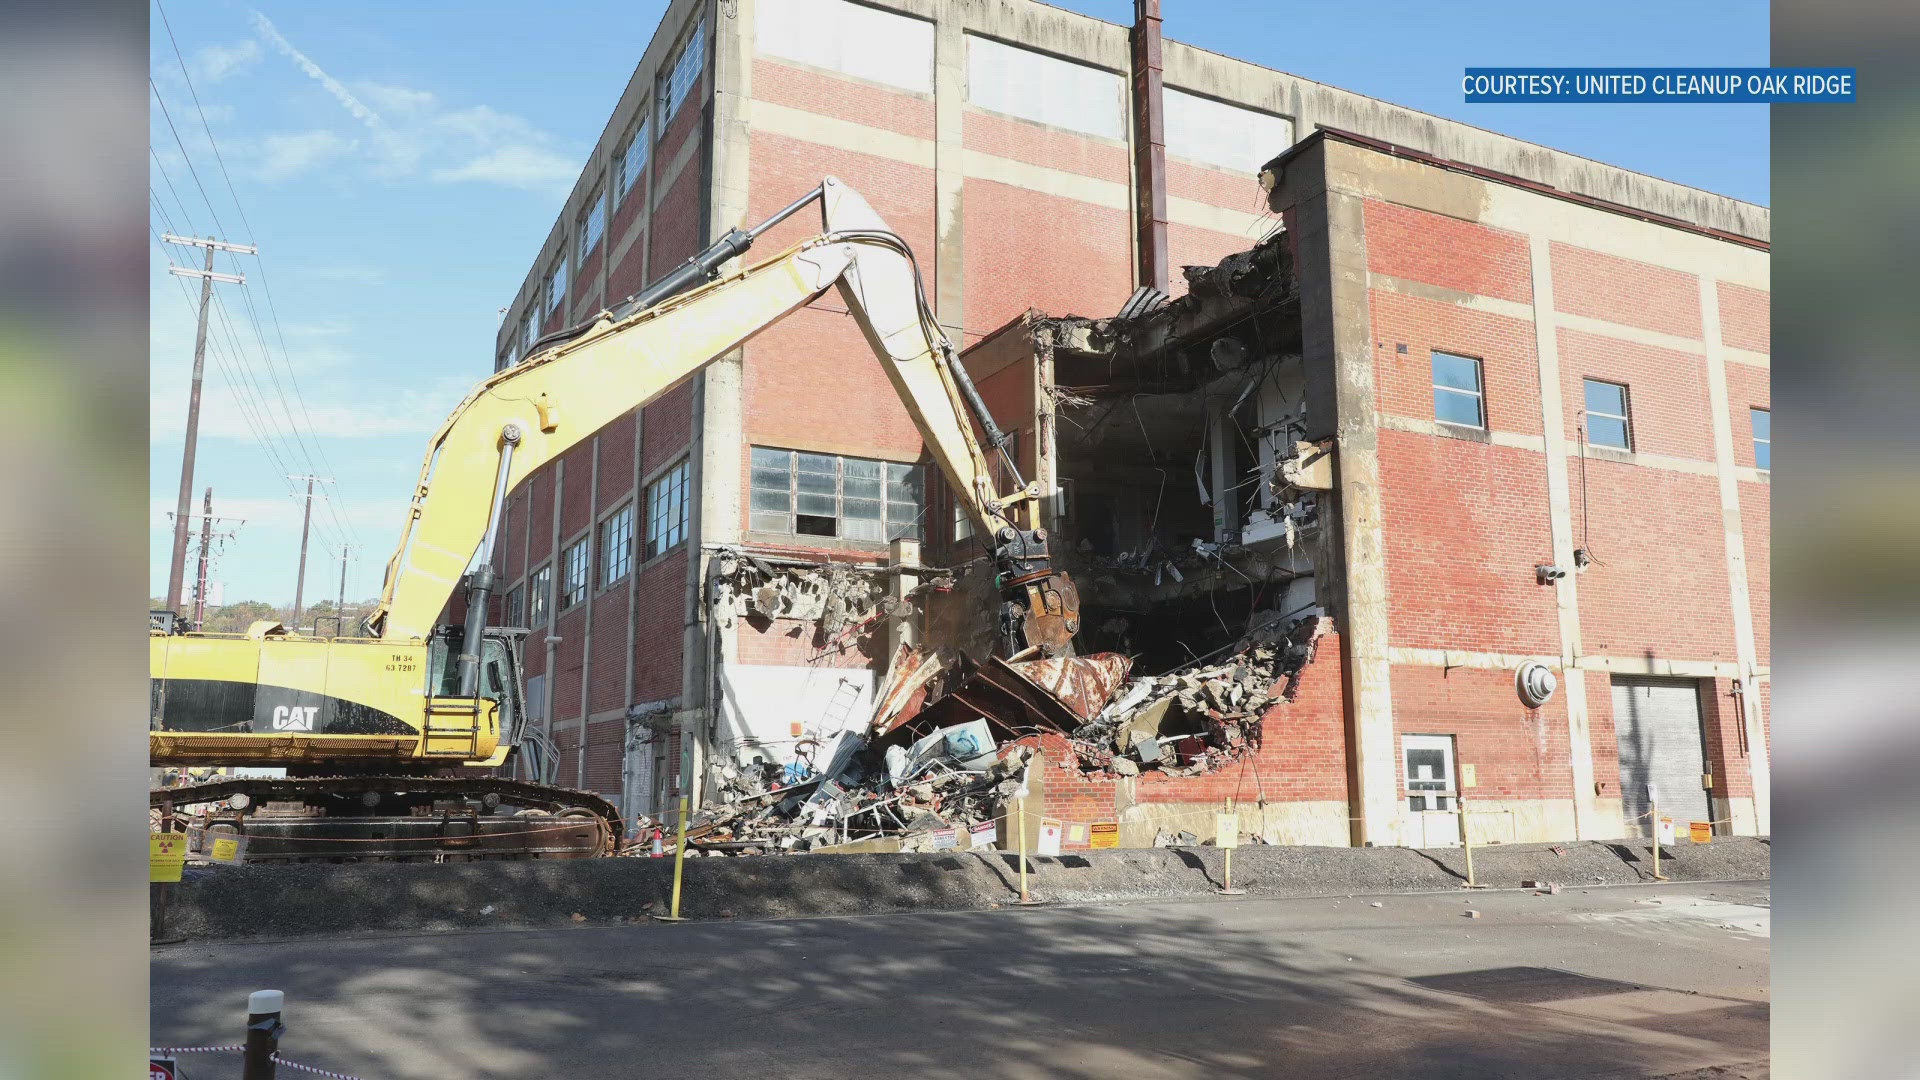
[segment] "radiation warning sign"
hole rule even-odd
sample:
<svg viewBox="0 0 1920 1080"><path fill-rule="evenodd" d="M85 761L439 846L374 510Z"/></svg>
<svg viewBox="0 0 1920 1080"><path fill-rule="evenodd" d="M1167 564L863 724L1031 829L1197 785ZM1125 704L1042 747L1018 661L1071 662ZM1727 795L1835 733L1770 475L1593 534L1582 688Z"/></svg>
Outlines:
<svg viewBox="0 0 1920 1080"><path fill-rule="evenodd" d="M181 880L187 853L188 838L185 833L162 832L150 832L150 882L177 882Z"/></svg>

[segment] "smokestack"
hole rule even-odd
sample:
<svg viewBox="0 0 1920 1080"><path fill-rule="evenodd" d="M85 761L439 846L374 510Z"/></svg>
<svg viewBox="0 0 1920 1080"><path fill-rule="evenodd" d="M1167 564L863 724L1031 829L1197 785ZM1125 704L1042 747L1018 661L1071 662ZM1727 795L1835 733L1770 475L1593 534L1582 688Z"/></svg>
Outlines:
<svg viewBox="0 0 1920 1080"><path fill-rule="evenodd" d="M1135 139L1134 158L1138 263L1136 284L1166 292L1168 287L1167 221L1162 46L1160 0L1135 0L1135 21L1131 33L1132 55L1132 103Z"/></svg>

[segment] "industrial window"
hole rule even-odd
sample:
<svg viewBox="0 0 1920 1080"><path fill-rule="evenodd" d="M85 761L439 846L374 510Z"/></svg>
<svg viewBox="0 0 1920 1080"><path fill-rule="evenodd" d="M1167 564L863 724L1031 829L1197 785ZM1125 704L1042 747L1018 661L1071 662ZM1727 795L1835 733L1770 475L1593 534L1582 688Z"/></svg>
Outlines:
<svg viewBox="0 0 1920 1080"><path fill-rule="evenodd" d="M965 507L956 499L953 506L953 540L957 543L973 536L973 526Z"/></svg>
<svg viewBox="0 0 1920 1080"><path fill-rule="evenodd" d="M550 565L544 565L533 572L528 581L529 626L535 628L545 625L548 617L549 602L552 579L552 569Z"/></svg>
<svg viewBox="0 0 1920 1080"><path fill-rule="evenodd" d="M506 347L499 355L496 362L496 372L514 364L517 358L515 343L509 342Z"/></svg>
<svg viewBox="0 0 1920 1080"><path fill-rule="evenodd" d="M1625 450L1632 449L1627 386L1591 379L1584 379L1586 440L1593 445L1611 447Z"/></svg>
<svg viewBox="0 0 1920 1080"><path fill-rule="evenodd" d="M662 78L658 97L660 126L664 129L690 95L698 82L704 61L704 26L696 19L668 71Z"/></svg>
<svg viewBox="0 0 1920 1080"><path fill-rule="evenodd" d="M645 494L647 510L646 560L651 560L681 544L686 538L688 522L687 489L689 477L689 462L683 459L649 484Z"/></svg>
<svg viewBox="0 0 1920 1080"><path fill-rule="evenodd" d="M1253 174L1293 142L1293 122L1287 118L1168 88L1164 93L1166 151L1171 155L1244 173Z"/></svg>
<svg viewBox="0 0 1920 1080"><path fill-rule="evenodd" d="M758 51L921 93L932 93L934 34L932 22L844 0L782 0L778 3L762 4L756 12Z"/></svg>
<svg viewBox="0 0 1920 1080"><path fill-rule="evenodd" d="M981 37L968 36L967 98L973 104L1020 118L1116 140L1124 139L1124 81L1119 74Z"/></svg>
<svg viewBox="0 0 1920 1080"><path fill-rule="evenodd" d="M634 508L629 502L604 519L600 526L599 548L600 552L600 584L604 586L617 582L628 574L631 568L634 525Z"/></svg>
<svg viewBox="0 0 1920 1080"><path fill-rule="evenodd" d="M539 313L540 304L537 298L530 303L525 316L523 336L524 340L522 345L523 355L530 355L534 342L538 339Z"/></svg>
<svg viewBox="0 0 1920 1080"><path fill-rule="evenodd" d="M547 299L546 311L550 314L561 307L565 300L568 286L566 257L564 251L555 261L546 281Z"/></svg>
<svg viewBox="0 0 1920 1080"><path fill-rule="evenodd" d="M1479 428L1486 427L1480 360L1434 351L1432 355L1432 374L1435 418L1444 423Z"/></svg>
<svg viewBox="0 0 1920 1080"><path fill-rule="evenodd" d="M517 586L506 593L503 603L503 624L512 627L523 626L525 593L525 585Z"/></svg>
<svg viewBox="0 0 1920 1080"><path fill-rule="evenodd" d="M920 519L925 505L921 471L916 465L754 446L752 453L750 528L759 531L879 542L920 536Z"/></svg>
<svg viewBox="0 0 1920 1080"><path fill-rule="evenodd" d="M1770 471L1770 409L1752 408L1750 411L1756 469Z"/></svg>
<svg viewBox="0 0 1920 1080"><path fill-rule="evenodd" d="M595 248L602 238L605 228L605 206L601 191L597 186L585 210L580 216L578 250L582 259Z"/></svg>
<svg viewBox="0 0 1920 1080"><path fill-rule="evenodd" d="M561 558L561 595L559 607L563 611L585 599L588 589L588 572L590 549L590 537L584 537L564 549Z"/></svg>
<svg viewBox="0 0 1920 1080"><path fill-rule="evenodd" d="M616 167L616 196L622 198L633 188L636 182L644 173L650 149L650 141L645 106L640 110L641 118L629 135L620 152Z"/></svg>

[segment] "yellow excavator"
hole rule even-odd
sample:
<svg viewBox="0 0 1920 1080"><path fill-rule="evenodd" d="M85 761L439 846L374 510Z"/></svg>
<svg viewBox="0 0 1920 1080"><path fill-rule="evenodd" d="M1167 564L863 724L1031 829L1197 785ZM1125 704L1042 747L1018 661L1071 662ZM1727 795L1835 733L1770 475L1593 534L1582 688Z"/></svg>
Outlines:
<svg viewBox="0 0 1920 1080"><path fill-rule="evenodd" d="M263 621L242 634L184 632L171 612L155 612L151 632L150 762L154 767L284 770L286 776L234 775L153 790L151 805L171 820L176 808L203 807L196 825L245 835L248 861L424 860L593 856L614 851L622 833L617 809L596 794L473 771L511 762L528 734L519 656L526 629L487 626L495 550L506 494L540 466L836 286L951 486L989 547L1002 597L1002 647L1070 655L1079 601L1072 580L1054 569L1037 515L1038 485L1023 481L1000 431L929 307L913 252L853 189L831 178L750 230L734 229L653 285L590 321L544 336L523 361L479 383L433 436L378 606L357 637L319 638ZM766 231L817 201L823 231L764 262L721 274ZM462 625L435 625L462 586L467 610ZM1007 494L995 486L987 446L997 451L1013 483Z"/></svg>

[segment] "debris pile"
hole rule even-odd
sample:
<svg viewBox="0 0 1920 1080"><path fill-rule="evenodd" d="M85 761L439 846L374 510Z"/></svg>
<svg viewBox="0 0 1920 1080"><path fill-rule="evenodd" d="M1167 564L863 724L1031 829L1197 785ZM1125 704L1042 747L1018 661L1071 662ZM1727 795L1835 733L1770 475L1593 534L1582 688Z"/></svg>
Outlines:
<svg viewBox="0 0 1920 1080"><path fill-rule="evenodd" d="M1261 745L1264 713L1279 701L1290 700L1300 670L1310 663L1317 640L1330 629L1330 620L1320 616L1301 619L1282 630L1278 619L1271 616L1234 643L1226 659L1201 662L1165 675L1137 679L1088 722L1073 730L1070 743L1084 770L1131 776L1153 769L1174 776L1198 775L1218 769Z"/></svg>

